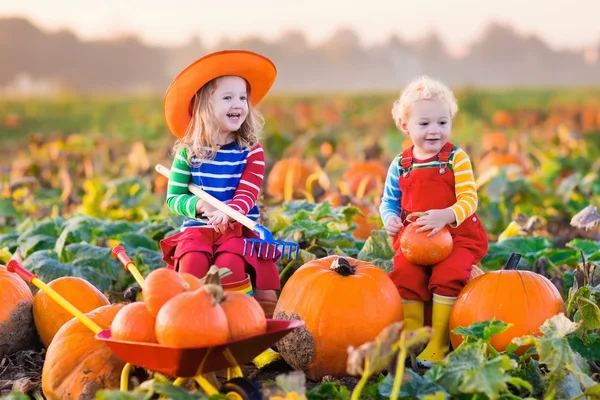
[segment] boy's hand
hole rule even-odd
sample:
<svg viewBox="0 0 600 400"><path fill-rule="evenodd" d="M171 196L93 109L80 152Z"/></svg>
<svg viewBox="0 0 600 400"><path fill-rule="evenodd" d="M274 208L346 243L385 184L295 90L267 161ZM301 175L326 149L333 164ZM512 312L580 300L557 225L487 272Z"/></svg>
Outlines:
<svg viewBox="0 0 600 400"><path fill-rule="evenodd" d="M205 216L209 217L208 224L213 226L216 232L223 233L230 227L229 221L230 219L228 215L219 210L217 210L210 212L205 212Z"/></svg>
<svg viewBox="0 0 600 400"><path fill-rule="evenodd" d="M442 228L451 223L455 221L455 217L454 212L450 209L445 209L441 210L430 210L426 212L426 215L419 217L414 223L416 226L422 226L415 231L420 232L431 230L431 231L427 236L429 237L434 235L439 232Z"/></svg>
<svg viewBox="0 0 600 400"><path fill-rule="evenodd" d="M396 216L390 218L385 226L386 231L388 235L393 237L397 235L398 233L403 227L404 226L400 217Z"/></svg>

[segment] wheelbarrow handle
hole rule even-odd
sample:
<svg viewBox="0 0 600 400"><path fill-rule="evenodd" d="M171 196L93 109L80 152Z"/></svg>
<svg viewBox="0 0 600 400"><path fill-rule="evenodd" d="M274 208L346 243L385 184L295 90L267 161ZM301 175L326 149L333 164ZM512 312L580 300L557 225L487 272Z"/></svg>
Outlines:
<svg viewBox="0 0 600 400"><path fill-rule="evenodd" d="M257 223L233 208L222 202L203 190L198 186L192 183L188 183L188 188L190 192L219 210L223 212L231 218L245 226L249 229L254 231L254 229ZM166 167L158 163L155 168L157 172L170 179L170 170Z"/></svg>
<svg viewBox="0 0 600 400"><path fill-rule="evenodd" d="M131 273L138 284L143 291L144 287L144 279L135 265L130 259L126 253L124 247L120 245L113 247L111 252L114 257L119 260L126 270L127 270Z"/></svg>
<svg viewBox="0 0 600 400"><path fill-rule="evenodd" d="M23 268L18 261L13 259L9 261L6 267L9 272L15 273L27 282L37 287L55 301L62 307L81 322L95 334L101 333L102 328L76 308L59 294L48 286L35 275Z"/></svg>

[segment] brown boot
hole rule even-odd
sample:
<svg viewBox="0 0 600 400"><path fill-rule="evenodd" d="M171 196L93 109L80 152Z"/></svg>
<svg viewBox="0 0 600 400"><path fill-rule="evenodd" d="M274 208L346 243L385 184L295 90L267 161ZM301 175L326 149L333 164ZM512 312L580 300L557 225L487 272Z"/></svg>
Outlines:
<svg viewBox="0 0 600 400"><path fill-rule="evenodd" d="M271 319L273 315L278 299L275 290L261 290L254 287L253 292L254 298L258 301L266 315L266 318Z"/></svg>

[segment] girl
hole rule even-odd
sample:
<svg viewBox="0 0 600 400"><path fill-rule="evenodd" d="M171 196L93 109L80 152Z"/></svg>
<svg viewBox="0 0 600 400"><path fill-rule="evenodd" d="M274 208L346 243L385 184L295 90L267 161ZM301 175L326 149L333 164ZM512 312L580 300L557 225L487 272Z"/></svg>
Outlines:
<svg viewBox="0 0 600 400"><path fill-rule="evenodd" d="M178 138L174 147L175 157L172 164L166 201L170 210L185 217L180 232L161 241L160 245L165 263L180 272L188 272L202 279L212 265L229 268L233 274L223 279L224 286L247 292L252 292L263 308L267 318L271 318L277 299L275 291L280 289L278 270L273 260L260 258L255 251L253 256L244 255L244 237L257 237L257 235L189 192L187 186L191 182L199 186L205 191L251 219L258 220L259 212L256 202L263 179L265 166L263 148L257 143L257 136L262 127L262 117L254 108L268 92L276 78L276 68L270 60L256 53L236 50L211 53L194 62L179 74L168 88L164 101L166 122L172 133Z"/></svg>
<svg viewBox="0 0 600 400"><path fill-rule="evenodd" d="M424 304L433 298L432 319L433 336L427 346L416 359L423 365L428 366L443 359L449 349L449 317L456 297L470 276L472 265L480 261L487 252L488 244L487 235L476 213L478 199L470 159L462 149L449 142L453 118L458 108L453 93L442 83L424 76L413 81L394 104L392 114L396 124L409 138L414 145L395 157L389 168L379 211L388 235L393 236L394 247L397 253L394 259L394 270L388 274L396 285L403 300L405 328L413 331L424 325ZM419 226L418 232L430 231L427 235L432 236L447 226L453 238L453 251L449 257L436 265L420 266L408 262L399 249L398 236L405 223L406 216L414 212L426 212L413 223Z"/></svg>

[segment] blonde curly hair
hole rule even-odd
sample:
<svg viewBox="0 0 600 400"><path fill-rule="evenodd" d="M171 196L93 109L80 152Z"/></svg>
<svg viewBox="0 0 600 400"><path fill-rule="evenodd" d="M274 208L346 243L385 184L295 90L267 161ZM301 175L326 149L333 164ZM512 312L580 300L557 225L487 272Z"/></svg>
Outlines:
<svg viewBox="0 0 600 400"><path fill-rule="evenodd" d="M448 104L451 118L454 117L458 110L457 102L453 92L446 85L439 81L424 75L416 78L405 88L398 99L394 103L392 109L392 116L397 127L402 130L402 123L407 121L410 106L417 101L439 99L443 100Z"/></svg>
<svg viewBox="0 0 600 400"><path fill-rule="evenodd" d="M174 144L173 151L176 154L181 148L185 148L188 164L192 164L193 156L202 161L214 158L219 147L216 143L218 135L218 124L213 113L213 107L211 101L211 96L216 89L219 78L215 78L201 87L195 95L192 101L192 117L184 136ZM248 103L248 114L241 126L239 130L235 132L235 142L242 148L249 148L255 145L258 140L258 135L262 130L264 123L264 117ZM249 98L251 88L247 81L246 83Z"/></svg>

